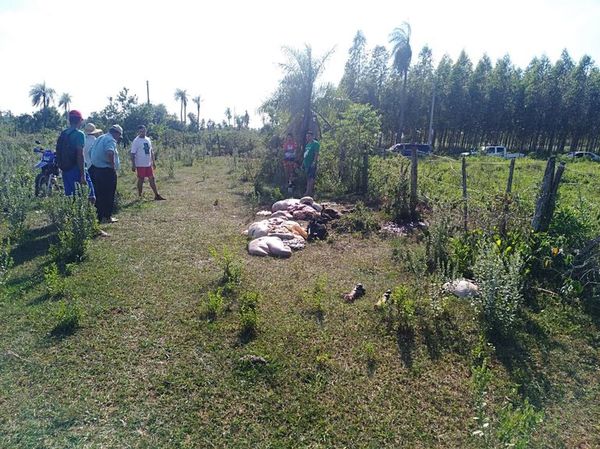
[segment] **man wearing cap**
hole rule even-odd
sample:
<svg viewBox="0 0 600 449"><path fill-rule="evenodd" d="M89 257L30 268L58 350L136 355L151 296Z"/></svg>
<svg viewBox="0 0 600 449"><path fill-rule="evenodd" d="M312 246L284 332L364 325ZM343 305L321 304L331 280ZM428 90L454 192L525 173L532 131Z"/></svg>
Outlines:
<svg viewBox="0 0 600 449"><path fill-rule="evenodd" d="M312 131L309 130L306 135L306 143L303 161L303 168L306 173L307 181L306 191L303 196L314 196L314 188L317 170L317 164L319 156L320 144L314 137Z"/></svg>
<svg viewBox="0 0 600 449"><path fill-rule="evenodd" d="M98 136L102 134L102 129L97 128L93 123L89 122L84 126L85 140L83 151L84 163L86 169L89 169L90 165L90 150L96 140Z"/></svg>
<svg viewBox="0 0 600 449"><path fill-rule="evenodd" d="M138 125L138 135L134 140L131 147L131 152L132 171L137 172L137 182L138 194L141 200L144 181L145 177L149 179L149 183L155 195L154 200L166 200L158 192L153 171L156 167L154 154L151 141L146 135L146 127L143 125Z"/></svg>
<svg viewBox="0 0 600 449"><path fill-rule="evenodd" d="M96 208L99 221L103 223L110 223L118 221L112 215L115 195L117 184L117 171L120 167L120 162L117 148L117 144L121 139L124 130L117 124L110 127L109 131L98 138L90 150L90 159L91 165L89 170L96 192Z"/></svg>
<svg viewBox="0 0 600 449"><path fill-rule="evenodd" d="M94 189L93 184L88 174L85 170L84 163L83 149L85 144L85 136L79 129L83 121L82 114L77 110L71 110L69 113L69 127L62 132L57 141L57 158L59 167L62 171L63 182L65 195L70 196L74 194L76 190L76 183L87 184L89 188L89 198L91 202L95 201Z"/></svg>

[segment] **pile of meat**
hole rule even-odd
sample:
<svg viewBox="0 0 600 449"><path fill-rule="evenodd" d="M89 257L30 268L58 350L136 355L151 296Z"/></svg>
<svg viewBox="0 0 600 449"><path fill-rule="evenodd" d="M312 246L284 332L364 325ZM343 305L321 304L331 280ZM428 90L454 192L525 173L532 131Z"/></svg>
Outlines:
<svg viewBox="0 0 600 449"><path fill-rule="evenodd" d="M321 215L322 207L310 197L304 197L300 199L291 198L279 201L272 205L271 211L261 211L257 215L269 218L252 223L244 233L249 237L248 251L251 255L262 256L290 257L293 250L299 250L305 247L308 234L306 230L298 221L309 221L317 219Z"/></svg>

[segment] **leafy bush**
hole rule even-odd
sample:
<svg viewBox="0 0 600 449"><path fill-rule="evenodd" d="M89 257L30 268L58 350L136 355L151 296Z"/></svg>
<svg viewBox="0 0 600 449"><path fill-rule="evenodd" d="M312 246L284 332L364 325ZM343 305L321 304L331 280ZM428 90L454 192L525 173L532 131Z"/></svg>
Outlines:
<svg viewBox="0 0 600 449"><path fill-rule="evenodd" d="M257 332L258 315L257 312L259 300L259 294L255 292L245 292L240 298L239 302L240 324L240 335L245 339L253 338Z"/></svg>
<svg viewBox="0 0 600 449"><path fill-rule="evenodd" d="M377 231L380 227L378 222L374 213L369 209L360 201L359 201L352 212L344 215L335 223L337 231L348 232L352 233L357 232L365 236L369 235L372 232Z"/></svg>
<svg viewBox="0 0 600 449"><path fill-rule="evenodd" d="M504 447L518 449L526 449L530 447L530 443L531 437L536 427L543 419L543 412L536 411L526 398L521 406L509 402L503 408L500 413L497 435L499 440Z"/></svg>
<svg viewBox="0 0 600 449"><path fill-rule="evenodd" d="M410 217L410 162L407 158L399 157L371 157L369 171L369 184L368 195L371 200L380 202L385 213L394 221L400 221Z"/></svg>
<svg viewBox="0 0 600 449"><path fill-rule="evenodd" d="M224 290L220 287L213 291L209 291L207 295L207 300L204 315L210 320L215 320L221 312L223 308L224 300L222 292Z"/></svg>
<svg viewBox="0 0 600 449"><path fill-rule="evenodd" d="M84 191L71 197L57 196L49 199L46 207L52 222L58 227L58 242L50 247L50 254L52 258L61 268L69 263L82 261L85 256L89 240L98 233L98 224L96 218L96 211L87 199L87 195Z"/></svg>
<svg viewBox="0 0 600 449"><path fill-rule="evenodd" d="M0 207L7 221L10 235L13 241L20 241L24 234L26 229L26 222L27 214L31 206L33 181L31 173L23 169L17 169L13 172L9 173L5 173L0 186Z"/></svg>
<svg viewBox="0 0 600 449"><path fill-rule="evenodd" d="M55 314L56 325L54 327L51 333L56 336L63 336L71 334L78 328L83 317L83 311L74 300L62 300L59 304Z"/></svg>
<svg viewBox="0 0 600 449"><path fill-rule="evenodd" d="M320 322L323 318L324 314L324 301L326 297L326 286L328 281L326 276L319 276L315 281L314 285L312 289L307 291L303 293L303 298L305 302L308 306L310 313L315 315Z"/></svg>
<svg viewBox="0 0 600 449"><path fill-rule="evenodd" d="M508 253L502 257L495 243L482 250L473 268L475 279L480 288L480 295L473 298L473 302L480 310L486 330L492 334L497 333L505 337L509 336L517 324L518 314L523 301L522 289L523 285L523 263L520 253Z"/></svg>
<svg viewBox="0 0 600 449"><path fill-rule="evenodd" d="M48 297L54 299L62 297L65 293L66 283L64 279L61 275L58 267L56 263L52 263L44 268L44 278Z"/></svg>
<svg viewBox="0 0 600 449"><path fill-rule="evenodd" d="M210 250L211 257L216 260L222 271L222 275L219 283L222 287L222 292L223 296L228 297L235 293L241 283L242 271L242 262L229 248L224 247L220 253L214 248Z"/></svg>

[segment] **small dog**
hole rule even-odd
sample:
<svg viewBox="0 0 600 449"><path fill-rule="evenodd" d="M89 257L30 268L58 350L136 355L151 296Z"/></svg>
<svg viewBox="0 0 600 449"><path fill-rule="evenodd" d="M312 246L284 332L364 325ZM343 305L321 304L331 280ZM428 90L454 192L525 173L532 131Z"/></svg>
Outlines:
<svg viewBox="0 0 600 449"><path fill-rule="evenodd" d="M343 295L343 299L347 302L352 302L366 293L365 289L361 283L357 283L352 290L352 291Z"/></svg>

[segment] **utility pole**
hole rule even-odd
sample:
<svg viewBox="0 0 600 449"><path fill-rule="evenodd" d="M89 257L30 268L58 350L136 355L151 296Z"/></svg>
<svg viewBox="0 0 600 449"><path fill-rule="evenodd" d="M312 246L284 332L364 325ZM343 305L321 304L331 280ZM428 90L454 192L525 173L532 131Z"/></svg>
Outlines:
<svg viewBox="0 0 600 449"><path fill-rule="evenodd" d="M149 91L149 82L147 79L146 83L147 91L147 102L148 106L150 104Z"/></svg>

